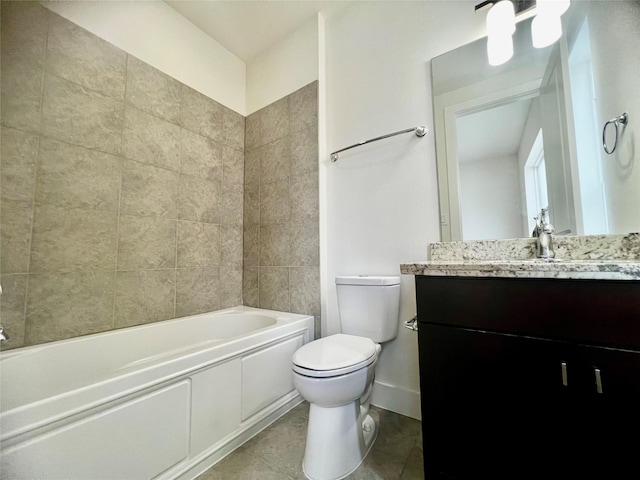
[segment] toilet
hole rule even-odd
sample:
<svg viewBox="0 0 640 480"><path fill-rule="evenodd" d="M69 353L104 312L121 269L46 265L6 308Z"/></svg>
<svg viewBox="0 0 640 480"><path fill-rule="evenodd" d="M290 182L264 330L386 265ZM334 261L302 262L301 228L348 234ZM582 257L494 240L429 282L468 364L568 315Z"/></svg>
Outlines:
<svg viewBox="0 0 640 480"><path fill-rule="evenodd" d="M312 480L335 480L344 478L354 471L363 461L371 448L377 436L377 425L369 413L369 399L373 386L375 365L382 348L380 344L396 337L399 323L400 288L400 276L338 276L336 281L341 332L311 342L298 349L292 357L293 383L300 394L310 405L303 469L306 476Z"/></svg>

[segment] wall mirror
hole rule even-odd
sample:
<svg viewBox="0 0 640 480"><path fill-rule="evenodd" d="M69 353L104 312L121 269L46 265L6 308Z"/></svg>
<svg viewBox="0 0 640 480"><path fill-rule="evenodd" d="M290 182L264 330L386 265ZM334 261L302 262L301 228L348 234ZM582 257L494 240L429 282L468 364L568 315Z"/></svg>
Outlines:
<svg viewBox="0 0 640 480"><path fill-rule="evenodd" d="M640 168L638 164L637 133L640 129L640 1L574 1L562 18L563 34L559 41L546 48L535 49L531 41L531 17L519 20L513 37L514 55L507 63L496 67L487 64L486 37L435 58L431 61L442 241L531 237L535 216L544 206L549 208L551 222L559 235L617 234L640 231ZM608 155L603 148L603 131L606 121L628 112L628 124L620 127L615 151ZM615 128L609 126L605 138L610 150L615 139Z"/></svg>

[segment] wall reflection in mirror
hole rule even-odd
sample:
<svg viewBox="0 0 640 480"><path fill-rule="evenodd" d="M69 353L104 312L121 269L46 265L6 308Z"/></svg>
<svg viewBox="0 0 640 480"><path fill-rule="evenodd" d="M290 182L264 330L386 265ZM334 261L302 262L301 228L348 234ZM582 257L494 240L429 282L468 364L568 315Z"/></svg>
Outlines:
<svg viewBox="0 0 640 480"><path fill-rule="evenodd" d="M640 171L636 146L640 118L640 1L611 2L597 1L572 2L570 9L562 18L563 34L559 41L546 48L533 48L531 40L531 18L519 19L513 39L515 55L502 66L488 65L486 37L432 59L432 77L441 217L442 241L530 237L537 214L546 206L557 234L573 235L616 234L640 231ZM617 144L614 125L609 125L603 139L603 129L606 122L626 112L628 116L627 125L618 125ZM615 142L616 150L610 155L605 152L603 140L610 150Z"/></svg>

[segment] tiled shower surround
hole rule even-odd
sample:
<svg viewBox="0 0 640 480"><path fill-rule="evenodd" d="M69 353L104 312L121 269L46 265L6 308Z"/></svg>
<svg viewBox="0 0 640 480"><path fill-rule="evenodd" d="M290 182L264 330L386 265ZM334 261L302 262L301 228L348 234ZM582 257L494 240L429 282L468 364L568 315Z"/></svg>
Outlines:
<svg viewBox="0 0 640 480"><path fill-rule="evenodd" d="M270 309L312 314L318 319L320 314L319 279L318 151L317 102L317 81L285 97L246 118L245 161L244 274L244 300L246 305Z"/></svg>
<svg viewBox="0 0 640 480"><path fill-rule="evenodd" d="M3 349L36 344L243 304L243 235L247 234L243 218L256 218L251 201L245 208L245 180L245 118L81 28L33 2L2 2L1 152L0 225L1 323L12 338L2 345ZM263 283L245 279L245 304L318 315L319 289L317 252L312 260L286 264L286 283L266 270ZM278 102L272 105L254 114L261 128L260 138L268 140L281 124L311 124L317 130L316 82ZM280 198L266 191L259 212L267 220L281 214ZM317 206L317 184L303 192L298 204ZM313 163L317 182L317 139L316 150L306 163ZM265 245L277 250L265 234ZM290 152L298 151L295 138ZM264 168L269 171L269 161L265 157Z"/></svg>

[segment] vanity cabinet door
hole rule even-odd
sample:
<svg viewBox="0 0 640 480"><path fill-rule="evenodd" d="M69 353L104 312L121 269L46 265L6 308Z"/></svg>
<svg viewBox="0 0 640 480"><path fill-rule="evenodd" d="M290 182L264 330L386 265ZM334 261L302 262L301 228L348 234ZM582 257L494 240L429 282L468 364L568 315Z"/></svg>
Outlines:
<svg viewBox="0 0 640 480"><path fill-rule="evenodd" d="M470 480L480 478L524 480L546 478L552 473L572 478L576 463L571 458L572 453L566 433L573 429L573 393L566 385L562 364L573 363L572 346L563 342L493 333L484 331L429 324L422 324L419 329L421 388L423 421L425 478L429 480L440 479Z"/></svg>
<svg viewBox="0 0 640 480"><path fill-rule="evenodd" d="M575 413L577 417L574 440L580 451L583 458L588 459L588 470L591 478L640 478L640 463L638 462L640 422L640 351L626 350L588 346L580 346L578 368L580 381L574 386L578 391L575 395L579 401L575 403Z"/></svg>

